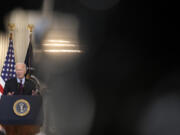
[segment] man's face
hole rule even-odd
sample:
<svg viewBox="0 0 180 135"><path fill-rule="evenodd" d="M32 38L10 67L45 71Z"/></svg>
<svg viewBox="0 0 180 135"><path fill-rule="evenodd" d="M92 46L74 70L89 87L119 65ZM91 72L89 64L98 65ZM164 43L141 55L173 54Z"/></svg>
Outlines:
<svg viewBox="0 0 180 135"><path fill-rule="evenodd" d="M26 72L25 65L23 64L17 64L16 67L16 72L17 78L22 79L24 76Z"/></svg>

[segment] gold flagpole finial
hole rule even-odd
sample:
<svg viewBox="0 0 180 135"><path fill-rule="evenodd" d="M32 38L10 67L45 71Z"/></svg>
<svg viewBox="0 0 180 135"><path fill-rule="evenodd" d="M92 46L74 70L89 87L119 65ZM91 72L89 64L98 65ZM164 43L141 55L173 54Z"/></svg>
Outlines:
<svg viewBox="0 0 180 135"><path fill-rule="evenodd" d="M28 24L28 26L27 26L30 31L31 33L34 28L34 25L32 24Z"/></svg>
<svg viewBox="0 0 180 135"><path fill-rule="evenodd" d="M15 29L15 24L11 23L9 23L8 26L9 30L12 31Z"/></svg>
<svg viewBox="0 0 180 135"><path fill-rule="evenodd" d="M11 23L10 24L9 22L8 27L10 31L10 39L12 39L12 32L15 28L15 24Z"/></svg>

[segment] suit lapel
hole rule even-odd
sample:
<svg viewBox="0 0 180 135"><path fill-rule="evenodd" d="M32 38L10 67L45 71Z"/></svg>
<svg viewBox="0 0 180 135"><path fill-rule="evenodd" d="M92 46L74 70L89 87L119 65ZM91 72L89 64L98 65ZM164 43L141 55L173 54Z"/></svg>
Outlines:
<svg viewBox="0 0 180 135"><path fill-rule="evenodd" d="M19 94L19 90L18 86L19 88L18 83L16 77L13 82L15 83L13 85L15 86L12 86L16 88L15 93L15 94Z"/></svg>
<svg viewBox="0 0 180 135"><path fill-rule="evenodd" d="M29 80L25 79L24 88L23 89L25 94L27 92L25 91L28 83L26 82Z"/></svg>

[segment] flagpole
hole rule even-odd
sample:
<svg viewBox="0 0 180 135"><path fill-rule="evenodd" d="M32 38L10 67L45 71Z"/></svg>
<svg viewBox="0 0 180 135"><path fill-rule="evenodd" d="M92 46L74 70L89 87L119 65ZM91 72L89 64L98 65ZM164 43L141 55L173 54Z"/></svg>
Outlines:
<svg viewBox="0 0 180 135"><path fill-rule="evenodd" d="M9 43L6 57L4 63L1 73L0 80L0 96L2 95L4 91L4 87L6 82L7 81L12 78L16 76L15 69L15 57L14 55L13 40L12 41L13 37L12 33L15 27L15 24L10 24L9 22L8 27L10 33L9 36Z"/></svg>
<svg viewBox="0 0 180 135"><path fill-rule="evenodd" d="M12 34L15 28L15 24L11 23L9 23L8 26L10 32L9 37L9 43L14 41L12 41L13 37L13 34ZM10 69L8 72L8 81L10 79L9 72L10 74ZM10 67L12 62L10 61L9 65L10 63ZM10 60L12 57L11 55Z"/></svg>

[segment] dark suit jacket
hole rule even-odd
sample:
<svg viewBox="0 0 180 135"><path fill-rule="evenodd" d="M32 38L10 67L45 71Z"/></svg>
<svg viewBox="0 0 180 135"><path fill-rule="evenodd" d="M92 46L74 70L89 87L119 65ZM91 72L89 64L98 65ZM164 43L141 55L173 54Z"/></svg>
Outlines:
<svg viewBox="0 0 180 135"><path fill-rule="evenodd" d="M2 94L7 95L8 92L14 92L14 95L20 95L19 84L18 83L16 78L15 78L8 80L5 85L4 89L4 93ZM21 95L32 95L32 90L35 90L35 85L31 80L25 79L25 81L23 89L23 93Z"/></svg>

